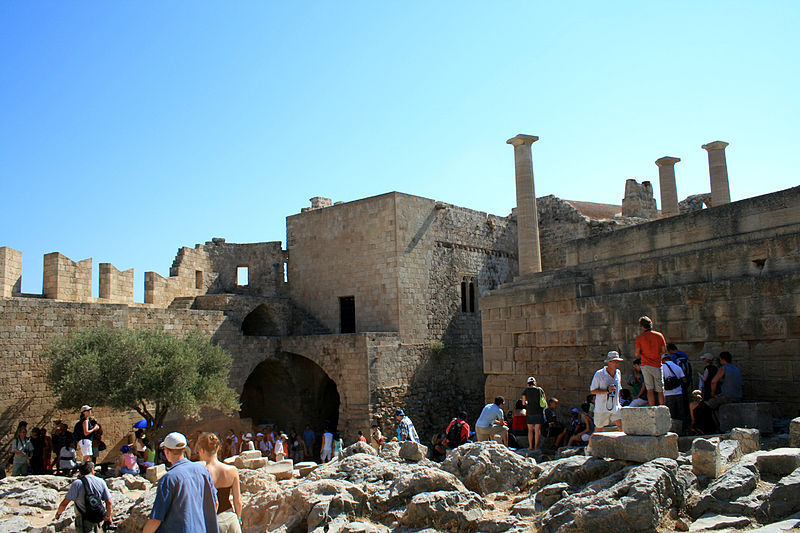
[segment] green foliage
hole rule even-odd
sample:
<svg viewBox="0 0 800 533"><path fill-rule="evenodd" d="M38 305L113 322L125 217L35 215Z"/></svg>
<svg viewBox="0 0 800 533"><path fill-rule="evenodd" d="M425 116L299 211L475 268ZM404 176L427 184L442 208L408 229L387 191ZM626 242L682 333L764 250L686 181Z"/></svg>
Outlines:
<svg viewBox="0 0 800 533"><path fill-rule="evenodd" d="M429 342L429 349L431 354L437 356L443 353L445 349L445 345L443 341L439 340L434 340Z"/></svg>
<svg viewBox="0 0 800 533"><path fill-rule="evenodd" d="M135 409L148 421L148 425L160 427L167 412L173 409L187 417L196 417L202 407L210 407L229 412L239 409L236 392L227 384L233 357L198 333L191 333L182 339L158 330L132 330L104 327L97 327L77 331L56 341L45 350L44 355L49 362L48 382L56 393L60 407L78 409L81 405L106 406L122 410Z"/></svg>

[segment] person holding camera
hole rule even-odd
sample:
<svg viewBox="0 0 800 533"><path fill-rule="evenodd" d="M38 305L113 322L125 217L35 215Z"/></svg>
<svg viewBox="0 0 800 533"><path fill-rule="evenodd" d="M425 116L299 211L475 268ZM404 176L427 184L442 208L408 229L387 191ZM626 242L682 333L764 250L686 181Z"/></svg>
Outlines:
<svg viewBox="0 0 800 533"><path fill-rule="evenodd" d="M99 532L102 523L102 530L112 530L117 528L112 525L113 508L111 497L105 481L93 475L95 464L89 461L80 464L78 468L79 475L77 480L72 482L67 493L61 502L55 514L55 520L59 519L70 503L74 502L77 509L75 516L75 531L80 533Z"/></svg>
<svg viewBox="0 0 800 533"><path fill-rule="evenodd" d="M619 400L619 392L621 388L621 375L619 369L619 363L623 361L617 351L609 351L604 361L606 365L594 374L590 387L590 393L595 395L594 421L597 431L602 431L613 422L618 431L622 431L621 416L621 408Z"/></svg>

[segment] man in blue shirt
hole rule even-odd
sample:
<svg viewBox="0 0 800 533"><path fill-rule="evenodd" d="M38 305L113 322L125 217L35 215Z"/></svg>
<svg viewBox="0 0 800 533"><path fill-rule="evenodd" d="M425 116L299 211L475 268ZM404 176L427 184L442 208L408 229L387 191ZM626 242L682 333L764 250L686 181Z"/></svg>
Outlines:
<svg viewBox="0 0 800 533"><path fill-rule="evenodd" d="M91 521L83 517L86 512L86 500L87 496L85 492L84 479L91 493L99 497L105 503L106 515L103 522L111 524L113 512L112 500L107 486L104 480L93 475L95 464L88 461L80 464L79 469L79 478L70 485L68 492L60 504L54 518L58 520L71 502L75 503L77 510L75 517L75 530L79 533L100 532L100 523Z"/></svg>
<svg viewBox="0 0 800 533"><path fill-rule="evenodd" d="M478 442L479 441L491 440L494 435L502 435L503 445L508 446L508 429L505 423L505 416L503 411L504 399L502 396L497 396L493 402L486 405L483 409L476 422L475 429Z"/></svg>
<svg viewBox="0 0 800 533"><path fill-rule="evenodd" d="M724 351L719 354L721 367L716 373L711 383L711 387L714 397L707 402L709 406L716 410L723 404L741 401L743 395L742 386L742 375L740 370L736 366L732 364L732 356L728 351Z"/></svg>
<svg viewBox="0 0 800 533"><path fill-rule="evenodd" d="M411 419L404 413L403 409L397 409L395 412L395 418L399 424L397 430L398 442L408 441L413 441L419 443L420 440Z"/></svg>
<svg viewBox="0 0 800 533"><path fill-rule="evenodd" d="M186 437L177 431L167 435L161 446L167 459L172 465L165 475L159 480L157 492L150 518L143 529L143 533L202 533L218 531L217 514L217 492L209 472L202 464L188 461L184 455L187 444Z"/></svg>

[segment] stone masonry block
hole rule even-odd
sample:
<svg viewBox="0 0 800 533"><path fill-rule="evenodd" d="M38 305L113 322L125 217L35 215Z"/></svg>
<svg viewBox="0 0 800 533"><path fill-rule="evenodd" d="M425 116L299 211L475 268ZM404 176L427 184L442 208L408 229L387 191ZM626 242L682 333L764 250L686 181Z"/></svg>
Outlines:
<svg viewBox="0 0 800 533"><path fill-rule="evenodd" d="M782 477L790 474L800 466L800 450L793 448L780 448L758 455L756 464L760 473L777 475Z"/></svg>
<svg viewBox="0 0 800 533"><path fill-rule="evenodd" d="M671 421L669 408L665 406L656 406L654 407L623 407L621 411L622 417L622 428L624 433L628 435L647 436L659 436L667 434L670 430L671 426Z"/></svg>
<svg viewBox="0 0 800 533"><path fill-rule="evenodd" d="M764 402L754 402L752 403L731 403L720 406L718 413L720 427L720 431L727 432L737 427L742 428L753 428L757 429L762 433L773 433L773 422L771 412L771 404Z"/></svg>
<svg viewBox="0 0 800 533"><path fill-rule="evenodd" d="M800 448L800 416L792 420L790 424L790 445L796 448Z"/></svg>
<svg viewBox="0 0 800 533"><path fill-rule="evenodd" d="M692 470L695 475L700 476L706 476L714 478L718 477L723 471L723 467L718 438L708 439L699 438L694 440L691 451L692 455Z"/></svg>
<svg viewBox="0 0 800 533"><path fill-rule="evenodd" d="M731 439L737 441L738 441L741 454L743 455L757 451L761 449L760 440L760 433L758 429L740 428L733 428L731 431Z"/></svg>
<svg viewBox="0 0 800 533"><path fill-rule="evenodd" d="M622 432L596 432L591 436L587 452L592 456L619 459L642 463L661 457L677 459L678 455L678 436L672 432L661 436L639 436L627 435Z"/></svg>
<svg viewBox="0 0 800 533"><path fill-rule="evenodd" d="M259 457L255 458L242 458L243 468L248 469L256 469L265 467L268 463L268 458L264 457Z"/></svg>
<svg viewBox="0 0 800 533"><path fill-rule="evenodd" d="M166 472L166 465L160 464L152 467L148 468L145 474L145 478L152 483L156 483Z"/></svg>
<svg viewBox="0 0 800 533"><path fill-rule="evenodd" d="M260 450L246 450L241 453L241 457L244 459L254 459L261 458L262 454Z"/></svg>

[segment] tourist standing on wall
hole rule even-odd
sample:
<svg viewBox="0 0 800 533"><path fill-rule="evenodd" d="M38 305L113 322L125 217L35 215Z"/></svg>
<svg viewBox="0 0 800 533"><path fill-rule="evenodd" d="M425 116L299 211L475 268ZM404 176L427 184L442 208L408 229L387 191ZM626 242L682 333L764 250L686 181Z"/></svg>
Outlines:
<svg viewBox="0 0 800 533"><path fill-rule="evenodd" d="M217 519L220 533L241 533L241 526L242 506L238 468L219 462L218 457L220 442L217 436L212 433L202 433L197 440L196 447L200 459L205 462L217 491L218 500ZM231 505L231 496L234 501Z"/></svg>
<svg viewBox="0 0 800 533"><path fill-rule="evenodd" d="M623 360L616 351L609 351L604 361L605 366L594 374L590 387L590 393L595 395L594 423L597 430L602 432L604 427L614 423L618 431L622 431L621 416L621 408L619 398L619 392L621 388L621 375L619 369L619 365Z"/></svg>
<svg viewBox="0 0 800 533"><path fill-rule="evenodd" d="M159 481L155 499L149 518L141 533L170 532L174 531L189 532L218 532L217 511L217 492L208 469L199 463L190 462L185 456L187 441L184 435L176 431L167 435L161 446L168 462L172 465Z"/></svg>
<svg viewBox="0 0 800 533"><path fill-rule="evenodd" d="M523 404L526 409L526 422L528 430L528 450L538 449L541 436L541 430L544 420L543 407L547 406L546 398L543 390L536 386L536 379L531 375L527 380L527 387L522 393Z"/></svg>
<svg viewBox="0 0 800 533"><path fill-rule="evenodd" d="M91 418L92 411L92 407L88 405L83 405L81 409L80 419L74 429L74 436L84 461L90 461L94 462L93 449L93 434L100 429L100 425L95 420Z"/></svg>
<svg viewBox="0 0 800 533"><path fill-rule="evenodd" d="M413 441L419 443L420 440L416 431L413 423L409 417L405 415L403 409L397 409L395 412L395 418L399 423L397 431L397 437L399 442L408 441Z"/></svg>
<svg viewBox="0 0 800 533"><path fill-rule="evenodd" d="M61 502L54 516L57 521L69 504L74 502L77 509L75 516L75 531L80 533L99 532L101 523L112 524L113 508L111 497L106 482L102 479L93 475L95 464L89 461L80 464L78 468L79 478L72 482L67 493ZM91 496L95 496L94 506Z"/></svg>
<svg viewBox="0 0 800 533"><path fill-rule="evenodd" d="M659 332L652 330L653 326L652 320L645 315L639 319L641 332L635 339L635 356L641 359L641 368L650 406L665 405L661 354L666 353L666 342L663 335Z"/></svg>

